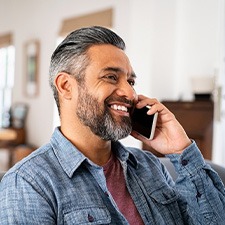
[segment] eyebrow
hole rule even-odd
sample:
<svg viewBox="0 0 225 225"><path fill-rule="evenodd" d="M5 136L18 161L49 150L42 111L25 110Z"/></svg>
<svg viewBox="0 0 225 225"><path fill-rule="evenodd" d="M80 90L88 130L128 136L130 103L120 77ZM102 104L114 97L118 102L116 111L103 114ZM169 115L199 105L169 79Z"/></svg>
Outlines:
<svg viewBox="0 0 225 225"><path fill-rule="evenodd" d="M104 72L108 71L112 71L118 73L125 73L124 70L119 67L107 67L103 69ZM129 76L129 77L136 78L137 77L135 73L132 71L132 72Z"/></svg>

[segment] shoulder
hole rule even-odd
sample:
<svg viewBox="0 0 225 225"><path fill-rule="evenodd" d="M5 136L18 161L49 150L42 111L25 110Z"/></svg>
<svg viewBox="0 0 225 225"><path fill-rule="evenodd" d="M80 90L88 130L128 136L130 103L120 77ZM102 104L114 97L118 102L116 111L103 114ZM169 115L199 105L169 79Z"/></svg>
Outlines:
<svg viewBox="0 0 225 225"><path fill-rule="evenodd" d="M51 162L55 160L54 158L55 158L53 150L50 144L47 144L35 150L28 156L23 159L17 163L5 174L4 179L6 179L15 176L19 176L25 179L31 180L36 178L38 174L45 174L47 170L48 170L51 164L48 162L52 161Z"/></svg>

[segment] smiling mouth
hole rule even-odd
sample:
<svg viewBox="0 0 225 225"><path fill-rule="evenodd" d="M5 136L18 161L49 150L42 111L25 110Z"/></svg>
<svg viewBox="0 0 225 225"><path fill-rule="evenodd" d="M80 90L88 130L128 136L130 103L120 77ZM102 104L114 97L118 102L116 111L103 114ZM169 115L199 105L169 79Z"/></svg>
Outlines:
<svg viewBox="0 0 225 225"><path fill-rule="evenodd" d="M121 97L111 97L106 100L106 104L107 104L109 108L115 111L122 116L130 116L133 110L134 106L134 102L131 100L126 99Z"/></svg>
<svg viewBox="0 0 225 225"><path fill-rule="evenodd" d="M129 112L129 109L126 107L127 106L114 104L109 107L115 110L125 112Z"/></svg>

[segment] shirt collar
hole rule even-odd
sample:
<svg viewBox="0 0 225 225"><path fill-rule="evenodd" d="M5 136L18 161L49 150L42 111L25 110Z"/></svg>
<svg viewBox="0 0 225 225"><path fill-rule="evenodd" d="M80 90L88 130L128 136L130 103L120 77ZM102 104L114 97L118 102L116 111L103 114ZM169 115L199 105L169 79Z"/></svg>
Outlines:
<svg viewBox="0 0 225 225"><path fill-rule="evenodd" d="M136 169L138 165L138 161L136 157L133 153L131 149L133 148L130 148L126 147L119 142L118 141L116 142L112 142L112 149L115 150L115 153L117 157L118 157L120 161L124 162L128 162L132 164Z"/></svg>
<svg viewBox="0 0 225 225"><path fill-rule="evenodd" d="M61 132L59 127L57 127L53 133L50 142L52 146L58 160L63 169L67 174L71 178L73 174L80 165L85 161L93 165L88 158L81 153L67 138L63 136ZM137 160L135 156L130 150L130 149L125 147L119 142L112 142L112 148L115 152L120 161L124 162L129 160L129 162L135 166L137 166Z"/></svg>
<svg viewBox="0 0 225 225"><path fill-rule="evenodd" d="M59 127L57 127L54 132L51 138L50 142L52 146L58 160L63 169L67 174L71 178L74 172L82 163L82 162L86 160L86 157L66 138L65 138L61 132Z"/></svg>

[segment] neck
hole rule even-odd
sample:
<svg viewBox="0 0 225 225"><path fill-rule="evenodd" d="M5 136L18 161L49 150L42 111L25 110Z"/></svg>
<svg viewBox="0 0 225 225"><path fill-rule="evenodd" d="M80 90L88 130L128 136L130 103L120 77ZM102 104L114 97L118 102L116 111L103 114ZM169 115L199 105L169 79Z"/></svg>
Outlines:
<svg viewBox="0 0 225 225"><path fill-rule="evenodd" d="M66 138L81 152L94 163L101 166L107 163L111 155L111 141L107 141L103 140L99 137L92 133L90 129L89 128L78 123L72 123L77 125L75 127L70 124L61 123L61 131Z"/></svg>

